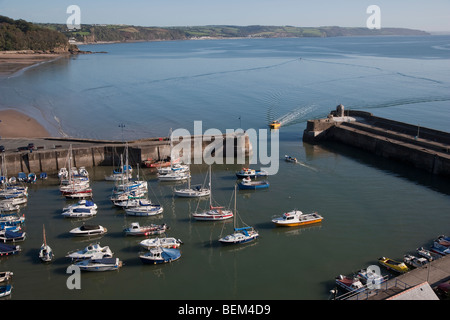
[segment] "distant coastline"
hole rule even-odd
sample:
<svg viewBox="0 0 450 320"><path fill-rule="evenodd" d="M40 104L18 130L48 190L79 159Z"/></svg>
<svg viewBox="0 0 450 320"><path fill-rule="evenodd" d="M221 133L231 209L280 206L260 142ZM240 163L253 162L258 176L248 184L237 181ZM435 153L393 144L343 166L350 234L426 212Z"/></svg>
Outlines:
<svg viewBox="0 0 450 320"><path fill-rule="evenodd" d="M403 28L393 28L371 29L359 27L340 27L336 26L320 27L269 26L262 26L258 25L252 26L215 25L209 26L173 27L148 27L124 25L81 25L80 29L74 30L68 30L66 25L60 24L42 24L42 26L56 30L62 33L68 38L70 43L76 45L102 43L117 43L147 41L196 40L258 38L291 38L330 37L365 36L404 36L431 35L426 31Z"/></svg>

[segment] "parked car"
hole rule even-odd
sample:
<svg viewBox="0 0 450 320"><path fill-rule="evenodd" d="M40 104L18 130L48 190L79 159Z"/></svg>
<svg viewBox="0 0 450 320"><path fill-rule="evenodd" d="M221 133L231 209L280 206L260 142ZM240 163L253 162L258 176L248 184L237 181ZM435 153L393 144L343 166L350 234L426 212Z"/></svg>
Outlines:
<svg viewBox="0 0 450 320"><path fill-rule="evenodd" d="M5 151L5 147L2 145L0 145L0 152L4 152Z"/></svg>

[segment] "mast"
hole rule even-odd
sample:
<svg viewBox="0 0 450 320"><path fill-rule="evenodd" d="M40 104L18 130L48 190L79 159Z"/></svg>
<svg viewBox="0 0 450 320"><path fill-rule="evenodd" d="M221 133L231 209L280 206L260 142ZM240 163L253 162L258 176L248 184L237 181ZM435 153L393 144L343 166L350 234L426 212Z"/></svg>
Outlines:
<svg viewBox="0 0 450 320"><path fill-rule="evenodd" d="M43 236L44 246L46 247L47 246L46 241L45 229L45 225L43 225Z"/></svg>

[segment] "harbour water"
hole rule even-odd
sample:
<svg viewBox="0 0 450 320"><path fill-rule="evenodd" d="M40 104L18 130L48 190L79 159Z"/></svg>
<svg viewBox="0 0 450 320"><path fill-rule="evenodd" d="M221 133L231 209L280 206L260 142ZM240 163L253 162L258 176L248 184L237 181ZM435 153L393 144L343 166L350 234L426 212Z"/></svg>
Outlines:
<svg viewBox="0 0 450 320"><path fill-rule="evenodd" d="M90 242L70 237L67 231L83 223L62 218L60 212L68 202L59 195L57 178L53 177L30 186L28 205L20 211L26 216L27 239L21 245L23 250L19 255L0 258L1 271L14 271L12 299L328 299L337 275L350 273L375 263L381 255L397 259L421 246L428 246L436 236L449 233L450 186L447 180L345 146L329 144L314 146L303 143L301 137L307 119L323 117L340 102L347 108L370 111L378 116L448 131L449 116L450 36L386 37L287 39L246 39L137 43L83 46L83 50L108 52L61 59L32 68L18 75L0 81L1 107L14 107L37 118L54 134L103 139L122 139L122 132L118 125L124 123L124 139L168 135L169 129L184 128L193 132L193 121L202 120L204 129L266 128L269 121L285 116L288 120L280 130L280 164L278 173L269 178L271 184L268 190L238 191L237 208L244 222L258 229L261 237L255 242L235 247L224 247L217 241L220 235L231 231L232 222L199 222L189 218L199 202L173 197L173 184L161 184L147 168L139 171L150 183L150 199L164 205L164 214L151 218L132 218L113 206L108 199L114 184L103 180L113 168L100 166L89 170L98 214L85 223L100 224L108 228L108 233L96 241L109 246L125 264L118 272L82 273L81 290L70 290L66 287L68 259L64 257L69 250L81 249ZM183 240L181 259L168 265L156 266L143 265L138 258L140 239L124 236L122 229L134 220L142 223L167 223L170 227L168 235ZM238 164L213 165L213 195L218 202L230 206ZM301 228L276 228L269 222L272 218L295 208L307 212L318 211L325 219L320 225ZM42 264L37 257L44 223L48 242L55 252L56 260L50 264ZM193 183L203 183L207 171L206 165L193 165ZM298 158L298 164L283 162L285 153Z"/></svg>

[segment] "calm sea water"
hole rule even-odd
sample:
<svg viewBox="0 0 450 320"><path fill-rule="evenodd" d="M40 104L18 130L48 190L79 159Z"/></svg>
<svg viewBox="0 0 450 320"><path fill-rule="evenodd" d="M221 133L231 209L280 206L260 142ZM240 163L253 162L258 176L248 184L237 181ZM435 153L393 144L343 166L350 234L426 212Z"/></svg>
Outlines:
<svg viewBox="0 0 450 320"><path fill-rule="evenodd" d="M32 68L12 77L0 80L0 106L17 108L41 120L53 134L93 138L122 139L121 122L125 125L123 133L125 139L168 135L170 128L184 128L193 132L193 121L203 120L203 129L266 128L268 121L285 116L287 123L280 131L279 155L290 154L301 161L297 165L280 160L279 172L270 178L270 190L254 192L238 192L237 203L239 214L245 222L260 230L260 238L254 243L236 247L223 247L217 241L220 235L231 231L232 223L212 223L195 221L189 217L199 204L196 200L177 199L173 195L174 184L160 184L146 168L140 172L150 183L150 199L165 206L163 215L151 218L131 218L112 206L108 199L113 183L102 180L113 168L103 167L90 169L95 202L99 205L98 215L86 222L104 225L110 232L97 241L109 246L125 265L119 272L82 273L82 290L68 290L66 268L71 264L64 256L69 251L82 248L90 242L69 237L68 231L82 223L62 218L61 211L68 202L60 196L56 178L30 186L29 203L21 212L26 216L25 230L28 236L19 255L0 259L0 269L14 271L13 299L328 299L336 275L350 273L375 263L381 255L398 259L420 246L427 246L437 235L450 233L448 215L450 187L447 180L340 145L327 144L319 146L304 144L301 139L308 118L324 117L341 102L346 108L366 110L380 116L447 131L450 123L450 36L431 36L427 37L396 37L305 39L252 39L161 42L82 46L83 50L108 52L61 59ZM123 236L122 229L134 220L144 223L166 223L171 227L169 235L183 240L181 259L169 265L157 266L142 265L138 257L140 239ZM317 211L326 218L320 225L305 228L283 229L273 227L270 220L295 207L305 212ZM234 173L241 165L213 165L214 199L226 205L230 204L235 178ZM36 255L42 242L42 224L46 227L48 241L57 255L56 261L48 265L41 264ZM204 182L207 166L193 166L193 182Z"/></svg>

